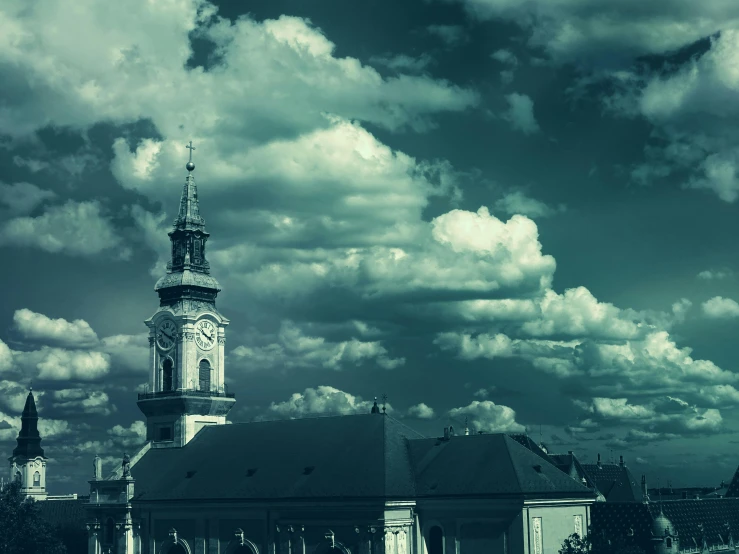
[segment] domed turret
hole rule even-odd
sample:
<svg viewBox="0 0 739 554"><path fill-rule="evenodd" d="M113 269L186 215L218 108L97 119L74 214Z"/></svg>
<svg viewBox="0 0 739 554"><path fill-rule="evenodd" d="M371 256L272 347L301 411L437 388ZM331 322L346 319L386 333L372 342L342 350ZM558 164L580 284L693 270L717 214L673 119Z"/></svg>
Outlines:
<svg viewBox="0 0 739 554"><path fill-rule="evenodd" d="M660 506L660 513L654 518L652 526L652 539L655 544L655 554L668 554L679 551L678 536L673 524L669 518L664 513Z"/></svg>
<svg viewBox="0 0 739 554"><path fill-rule="evenodd" d="M652 532L655 537L660 537L671 536L675 535L674 528L672 522L666 517L661 510L657 517L653 520Z"/></svg>

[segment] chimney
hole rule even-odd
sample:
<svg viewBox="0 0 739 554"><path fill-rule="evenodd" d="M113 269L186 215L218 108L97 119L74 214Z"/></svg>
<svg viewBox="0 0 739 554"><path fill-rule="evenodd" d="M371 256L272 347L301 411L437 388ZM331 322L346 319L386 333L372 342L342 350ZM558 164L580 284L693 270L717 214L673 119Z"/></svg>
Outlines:
<svg viewBox="0 0 739 554"><path fill-rule="evenodd" d="M646 475L643 474L641 478L642 491L643 499L645 502L649 502L649 497L647 484Z"/></svg>
<svg viewBox="0 0 739 554"><path fill-rule="evenodd" d="M449 428L449 436L454 436L455 434L453 427L453 426L450 425Z"/></svg>
<svg viewBox="0 0 739 554"><path fill-rule="evenodd" d="M597 457L597 468L600 469L602 468L600 452L599 454L598 452Z"/></svg>
<svg viewBox="0 0 739 554"><path fill-rule="evenodd" d="M449 440L450 435L448 427L444 427L444 440Z"/></svg>
<svg viewBox="0 0 739 554"><path fill-rule="evenodd" d="M619 465L620 467L624 467L625 464L624 463L623 457L621 454L619 461Z"/></svg>

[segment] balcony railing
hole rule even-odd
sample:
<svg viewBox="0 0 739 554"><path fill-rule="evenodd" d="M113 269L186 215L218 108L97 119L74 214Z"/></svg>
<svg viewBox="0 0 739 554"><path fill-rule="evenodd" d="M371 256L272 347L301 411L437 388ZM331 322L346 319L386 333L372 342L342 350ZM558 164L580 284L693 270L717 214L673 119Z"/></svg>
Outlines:
<svg viewBox="0 0 739 554"><path fill-rule="evenodd" d="M208 391L198 390L180 389L178 390L152 392L138 393L138 400L168 397L192 396L201 397L214 397L235 398L235 394L216 390Z"/></svg>

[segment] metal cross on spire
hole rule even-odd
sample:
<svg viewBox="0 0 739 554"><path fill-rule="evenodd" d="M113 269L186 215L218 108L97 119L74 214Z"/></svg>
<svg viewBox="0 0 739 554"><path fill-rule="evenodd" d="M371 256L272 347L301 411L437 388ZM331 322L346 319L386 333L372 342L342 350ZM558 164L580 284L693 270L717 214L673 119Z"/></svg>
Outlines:
<svg viewBox="0 0 739 554"><path fill-rule="evenodd" d="M194 170L195 166L193 162L192 161L192 156L193 152L196 148L192 145L192 141L190 141L188 145L185 146L190 150L189 155L189 160L186 166L187 170L190 171Z"/></svg>

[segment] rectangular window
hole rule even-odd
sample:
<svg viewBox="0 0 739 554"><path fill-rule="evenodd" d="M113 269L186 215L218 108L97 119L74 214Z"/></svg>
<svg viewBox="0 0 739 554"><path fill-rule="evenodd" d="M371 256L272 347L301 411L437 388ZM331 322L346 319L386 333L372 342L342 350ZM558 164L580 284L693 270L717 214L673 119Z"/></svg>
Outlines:
<svg viewBox="0 0 739 554"><path fill-rule="evenodd" d="M164 427L160 428L159 433L159 440L161 441L165 441L172 440L172 431L171 427L166 426L168 427Z"/></svg>
<svg viewBox="0 0 739 554"><path fill-rule="evenodd" d="M542 524L542 517L535 517L531 519L533 523L532 528L532 538L533 554L543 554Z"/></svg>
<svg viewBox="0 0 739 554"><path fill-rule="evenodd" d="M583 536L583 520L582 515L574 515L574 532L582 538Z"/></svg>

